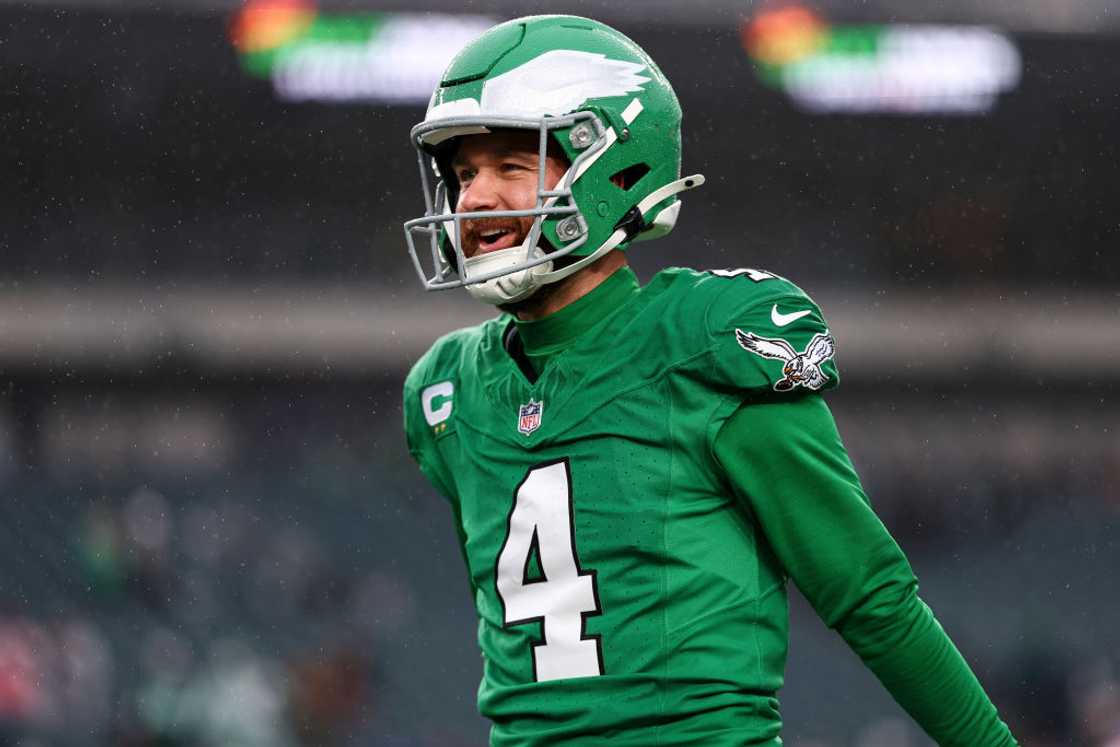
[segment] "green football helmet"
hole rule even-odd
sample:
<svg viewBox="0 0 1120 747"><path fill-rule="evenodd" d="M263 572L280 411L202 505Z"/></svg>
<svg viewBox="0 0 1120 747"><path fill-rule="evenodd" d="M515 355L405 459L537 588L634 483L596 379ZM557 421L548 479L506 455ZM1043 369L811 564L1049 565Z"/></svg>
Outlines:
<svg viewBox="0 0 1120 747"><path fill-rule="evenodd" d="M612 250L627 247L631 242L663 236L673 228L681 206L676 194L704 183L701 174L680 179L681 110L673 89L651 58L629 38L601 23L578 16L527 16L496 25L457 53L432 97L424 121L411 129L411 139L418 151L426 214L403 224L414 266L428 291L465 286L473 296L489 303L504 304L527 298L543 285L567 277ZM451 164L458 137L512 127L539 132L538 185L534 208L454 213L460 191ZM532 228L521 245L465 257L461 243L462 221L486 218L520 218L532 216ZM551 139L571 164L554 189L544 185L545 160Z"/></svg>

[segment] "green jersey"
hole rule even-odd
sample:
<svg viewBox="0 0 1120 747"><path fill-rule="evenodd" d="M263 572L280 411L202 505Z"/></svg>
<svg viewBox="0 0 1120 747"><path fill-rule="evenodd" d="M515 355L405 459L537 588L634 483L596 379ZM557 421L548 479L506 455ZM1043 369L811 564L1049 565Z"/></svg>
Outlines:
<svg viewBox="0 0 1120 747"><path fill-rule="evenodd" d="M417 363L405 383L405 420L410 449L425 474L452 505L479 619L478 641L485 661L479 711L493 722L491 745L634 745L780 745L777 693L782 684L788 637L786 579L792 574L827 623L839 629L892 690L891 653L883 653L883 607L870 590L896 589L898 604L933 624L924 637L945 638L917 597L910 567L868 507L834 430L802 451L775 443L772 450L827 465L813 472L820 492L848 496L822 510L806 509L801 522L780 460L738 455L736 447L754 438L765 446L774 430L794 444L813 429L783 423L819 416L797 413L838 381L832 337L818 307L792 283L766 272L665 270L641 290L627 268L569 307L538 322L516 323L507 315L444 337ZM981 692L975 723L995 721L999 737L977 742L973 725L961 744L1014 744ZM929 728L957 728L899 698ZM919 679L897 686L905 693L928 686ZM885 645L906 648L901 637Z"/></svg>

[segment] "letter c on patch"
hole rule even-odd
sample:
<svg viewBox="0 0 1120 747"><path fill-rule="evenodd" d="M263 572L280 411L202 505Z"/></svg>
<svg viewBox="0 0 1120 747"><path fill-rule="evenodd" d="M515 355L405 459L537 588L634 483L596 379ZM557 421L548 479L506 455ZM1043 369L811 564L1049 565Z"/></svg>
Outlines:
<svg viewBox="0 0 1120 747"><path fill-rule="evenodd" d="M452 403L451 399L454 389L453 382L445 381L427 387L421 392L422 409L426 420L429 426L434 426L448 419L452 412ZM434 407L437 399L443 399L438 407Z"/></svg>

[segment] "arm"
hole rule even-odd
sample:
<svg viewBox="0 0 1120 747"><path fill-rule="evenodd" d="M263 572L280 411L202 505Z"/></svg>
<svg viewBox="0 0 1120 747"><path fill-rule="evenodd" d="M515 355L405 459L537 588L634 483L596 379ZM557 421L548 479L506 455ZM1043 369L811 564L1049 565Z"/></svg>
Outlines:
<svg viewBox="0 0 1120 747"><path fill-rule="evenodd" d="M427 424L422 412L421 395L424 369L418 364L410 373L405 382L402 401L402 410L406 440L410 454L430 483L450 504L460 551L464 561L473 602L477 591L466 550L466 535L463 528L461 514L452 474L441 457L433 427ZM458 438L453 432L444 430L440 434L443 439Z"/></svg>
<svg viewBox="0 0 1120 747"><path fill-rule="evenodd" d="M1017 744L971 670L917 592L917 581L904 555L871 508L840 439L831 414L821 395L812 394L797 398L744 404L728 419L715 438L712 449L734 489L758 523L781 563L827 625L837 631L875 674L899 704L943 747L1007 747Z"/></svg>

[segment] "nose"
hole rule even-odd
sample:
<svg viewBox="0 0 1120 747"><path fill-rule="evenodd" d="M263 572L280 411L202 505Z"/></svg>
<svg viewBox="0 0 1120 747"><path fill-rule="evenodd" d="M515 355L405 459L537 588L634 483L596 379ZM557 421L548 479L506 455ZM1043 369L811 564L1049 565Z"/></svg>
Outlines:
<svg viewBox="0 0 1120 747"><path fill-rule="evenodd" d="M500 202L499 181L491 169L480 169L465 187L461 188L456 212L471 212L497 209Z"/></svg>

